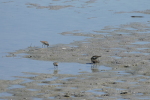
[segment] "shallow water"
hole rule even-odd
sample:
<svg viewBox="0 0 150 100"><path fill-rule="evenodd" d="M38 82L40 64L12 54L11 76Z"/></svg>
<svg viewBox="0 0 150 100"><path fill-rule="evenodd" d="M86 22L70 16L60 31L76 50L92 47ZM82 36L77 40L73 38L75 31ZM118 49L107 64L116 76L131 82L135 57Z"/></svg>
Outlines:
<svg viewBox="0 0 150 100"><path fill-rule="evenodd" d="M6 93L0 93L0 97L8 96L12 96L12 94L8 93L4 92ZM2 99L0 99L0 100L4 100Z"/></svg>
<svg viewBox="0 0 150 100"><path fill-rule="evenodd" d="M54 44L68 44L74 41L82 40L86 38L82 36L62 35L58 33L65 32L72 32L91 33L94 31L98 31L102 29L106 26L114 26L134 22L142 22L146 23L150 15L141 13L133 12L136 11L144 11L150 8L149 4L150 2L149 0L142 1L132 0L90 0L89 1L83 0L80 1L76 0L69 1L63 0L56 1L52 0L49 1L45 0L40 1L34 0L30 1L28 0L24 1L20 1L14 0L13 1L7 0L0 0L0 9L1 13L0 18L0 44L1 42L0 49L0 62L1 60L0 66L1 70L0 71L0 79L15 79L11 76L18 76L25 75L21 72L26 72L49 73L53 73L54 69L51 61L38 61L29 59L14 57L5 57L8 53L19 49L23 49L32 46L36 46L40 47L43 45L38 41L44 40L48 41L52 47ZM79 74L79 72L92 72L90 65L74 63L60 63L58 73L62 74L66 73L69 74ZM131 18L132 15L144 16L144 18ZM131 11L133 13L127 13ZM100 33L95 33L98 34Z"/></svg>

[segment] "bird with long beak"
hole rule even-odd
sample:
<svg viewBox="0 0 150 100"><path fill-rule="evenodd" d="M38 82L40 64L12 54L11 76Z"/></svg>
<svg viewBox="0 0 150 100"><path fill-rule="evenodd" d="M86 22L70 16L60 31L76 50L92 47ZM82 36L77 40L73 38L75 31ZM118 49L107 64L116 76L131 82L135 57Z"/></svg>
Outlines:
<svg viewBox="0 0 150 100"><path fill-rule="evenodd" d="M49 44L47 41L39 41L43 44L42 46L42 48L44 44L45 46L46 44L48 48Z"/></svg>

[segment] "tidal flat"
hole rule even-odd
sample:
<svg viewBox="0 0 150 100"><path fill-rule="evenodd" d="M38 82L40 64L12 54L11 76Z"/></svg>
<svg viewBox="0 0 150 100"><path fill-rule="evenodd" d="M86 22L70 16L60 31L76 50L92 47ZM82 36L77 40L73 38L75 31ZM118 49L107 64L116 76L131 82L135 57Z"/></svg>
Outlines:
<svg viewBox="0 0 150 100"><path fill-rule="evenodd" d="M149 22L145 24L136 22L133 23L121 25L118 27L105 27L100 31L96 31L88 34L75 32L64 32L59 34L65 35L82 36L88 37L87 39L80 41L75 41L69 44L59 44L43 48L41 47L31 46L25 49L17 50L14 52L9 53L6 57L16 57L20 54L27 54L22 56L22 58L32 59L36 60L64 62L70 63L72 62L84 64L91 64L90 58L94 55L100 55L101 57L99 58L100 62L97 66L93 68L91 67L94 73L81 73L77 75L67 74L58 74L56 68L55 73L51 74L40 73L22 72L26 75L22 76L14 76L17 80L0 80L0 92L3 93L0 99L15 100L51 100L55 99L70 100L96 100L94 99L100 100L104 99L111 100L117 100L115 99L125 100L150 99L150 89L149 85L150 81L150 54L149 56L150 50L150 29ZM99 70L100 65L106 66L111 68L111 70ZM24 81L28 79L30 81ZM101 34L106 33L108 34Z"/></svg>

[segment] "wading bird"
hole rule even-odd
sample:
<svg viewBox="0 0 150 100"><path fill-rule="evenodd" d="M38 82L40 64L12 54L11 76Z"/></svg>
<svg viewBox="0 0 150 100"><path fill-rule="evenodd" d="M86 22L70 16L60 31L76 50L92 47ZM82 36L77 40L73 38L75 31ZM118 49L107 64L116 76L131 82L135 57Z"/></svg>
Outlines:
<svg viewBox="0 0 150 100"><path fill-rule="evenodd" d="M53 62L54 68L58 68L58 62L54 62L54 64Z"/></svg>
<svg viewBox="0 0 150 100"><path fill-rule="evenodd" d="M42 48L44 44L45 46L46 44L48 48L49 44L47 41L39 41L43 44L42 46Z"/></svg>
<svg viewBox="0 0 150 100"><path fill-rule="evenodd" d="M102 56L98 56L96 55L91 57L91 61L93 64L93 68L95 64L96 66L97 64L97 63L101 62L97 59Z"/></svg>

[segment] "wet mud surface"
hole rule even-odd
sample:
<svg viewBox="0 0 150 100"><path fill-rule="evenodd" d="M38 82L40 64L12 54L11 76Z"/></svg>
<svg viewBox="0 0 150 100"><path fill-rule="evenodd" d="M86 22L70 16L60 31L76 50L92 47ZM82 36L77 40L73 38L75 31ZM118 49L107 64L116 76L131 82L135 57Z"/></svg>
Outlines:
<svg viewBox="0 0 150 100"><path fill-rule="evenodd" d="M45 100L59 99L66 100L78 100L85 99L89 100L98 99L102 99L115 100L120 98L125 99L130 99L149 98L150 91L149 90L149 77L144 75L135 76L130 74L123 74L125 75L112 71L107 71L109 72L94 73L77 75L65 74L47 74L29 73L27 72L24 74L28 74L33 76L31 77L22 77L16 76L16 78L20 78L19 79L11 81L7 80L2 80L0 81L1 87L1 92L6 92L12 95L8 96L1 97L1 99L16 100L34 100L38 98L38 99ZM28 78L29 82L24 82L23 80ZM14 88L16 84L19 88Z"/></svg>
<svg viewBox="0 0 150 100"><path fill-rule="evenodd" d="M97 67L93 68L95 73L82 73L78 75L64 74L57 74L57 68L54 74L34 73L24 72L25 75L32 75L28 77L26 76L16 76L17 80L0 80L0 92L5 92L9 94L6 96L0 97L0 99L19 100L35 100L33 99L46 100L58 99L67 100L80 100L85 99L89 100L100 99L114 100L119 99L125 100L134 99L149 99L150 95L149 83L150 83L149 77L150 75L150 54L150 28L149 23L144 24L135 22L129 24L121 25L117 27L108 26L99 31L95 31L89 34L77 32L64 32L59 34L65 35L84 36L89 37L82 41L76 41L72 43L68 44L60 44L44 48L40 47L33 47L31 46L26 49L19 50L10 53L7 57L16 57L20 54L26 54L21 57L30 59L51 61L64 62L72 62L86 64L91 64L90 58L94 55L100 55L101 57L99 58L100 62ZM108 66L112 68L111 70L105 71L96 72L96 71L100 65ZM21 88L14 88L13 85L16 85ZM30 81L23 81L28 80Z"/></svg>

